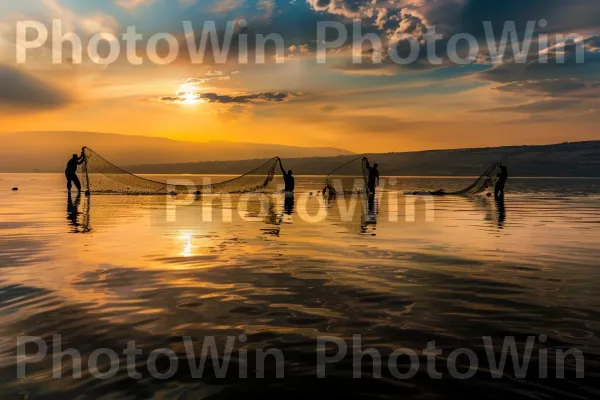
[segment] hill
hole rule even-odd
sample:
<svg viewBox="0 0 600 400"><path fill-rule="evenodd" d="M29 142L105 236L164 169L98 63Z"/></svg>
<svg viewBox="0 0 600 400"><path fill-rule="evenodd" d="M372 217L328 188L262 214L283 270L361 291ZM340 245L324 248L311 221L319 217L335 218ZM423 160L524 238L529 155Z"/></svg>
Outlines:
<svg viewBox="0 0 600 400"><path fill-rule="evenodd" d="M236 160L258 158L270 158L278 155L283 158L345 155L353 153L342 149L302 147L248 143L220 142L210 142L204 143L179 141L153 137L136 136L90 132L21 132L0 135L0 172L63 172L68 159L74 153L79 153L82 146L89 147L117 165L142 164L166 164L186 162Z"/></svg>
<svg viewBox="0 0 600 400"><path fill-rule="evenodd" d="M543 176L564 177L600 177L600 140L550 145L530 146L513 146L507 147L425 151L401 153L365 154L371 161L379 163L382 175L395 176L477 176L493 163L501 162L509 166L510 176L537 177ZM162 173L177 174L184 173L207 174L241 174L259 164L263 160L244 160L246 161L226 162L183 163L164 165L136 165L125 168L135 173ZM342 164L357 156L319 157L284 159L285 168L294 170L296 175L321 175L326 174Z"/></svg>

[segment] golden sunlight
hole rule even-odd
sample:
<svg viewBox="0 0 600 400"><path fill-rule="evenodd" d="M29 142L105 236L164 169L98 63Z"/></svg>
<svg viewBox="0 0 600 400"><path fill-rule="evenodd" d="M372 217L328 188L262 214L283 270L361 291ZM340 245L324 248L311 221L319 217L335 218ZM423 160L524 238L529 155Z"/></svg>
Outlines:
<svg viewBox="0 0 600 400"><path fill-rule="evenodd" d="M192 235L189 233L185 233L180 236L181 240L184 244L183 248L180 254L183 257L191 257L193 248L192 243Z"/></svg>
<svg viewBox="0 0 600 400"><path fill-rule="evenodd" d="M199 97L197 90L198 88L194 85L189 83L185 83L180 86L178 92L179 97L182 99L181 104L192 105L205 102Z"/></svg>

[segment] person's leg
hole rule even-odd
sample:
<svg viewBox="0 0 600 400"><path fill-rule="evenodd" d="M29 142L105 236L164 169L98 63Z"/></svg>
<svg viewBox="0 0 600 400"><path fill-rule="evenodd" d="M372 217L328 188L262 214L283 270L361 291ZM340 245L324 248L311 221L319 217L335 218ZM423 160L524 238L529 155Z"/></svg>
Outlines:
<svg viewBox="0 0 600 400"><path fill-rule="evenodd" d="M69 193L71 192L72 184L71 178L69 174L64 175L66 176L67 184L67 188Z"/></svg>
<svg viewBox="0 0 600 400"><path fill-rule="evenodd" d="M81 184L79 179L76 174L73 174L73 175L72 179L75 185L78 190L79 194L81 191Z"/></svg>
<svg viewBox="0 0 600 400"><path fill-rule="evenodd" d="M495 198L497 199L504 195L504 184L503 182L499 182L496 186L495 189Z"/></svg>

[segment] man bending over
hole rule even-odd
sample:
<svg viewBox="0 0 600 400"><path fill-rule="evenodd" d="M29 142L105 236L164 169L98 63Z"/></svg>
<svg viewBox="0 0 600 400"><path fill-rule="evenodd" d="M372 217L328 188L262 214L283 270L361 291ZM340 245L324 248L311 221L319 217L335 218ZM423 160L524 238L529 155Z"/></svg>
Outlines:
<svg viewBox="0 0 600 400"><path fill-rule="evenodd" d="M85 157L83 149L80 156L73 154L72 158L68 162L66 167L65 174L67 181L67 186L68 192L71 192L72 184L74 184L80 194L81 190L81 184L79 179L77 175L77 170L78 166L83 164Z"/></svg>

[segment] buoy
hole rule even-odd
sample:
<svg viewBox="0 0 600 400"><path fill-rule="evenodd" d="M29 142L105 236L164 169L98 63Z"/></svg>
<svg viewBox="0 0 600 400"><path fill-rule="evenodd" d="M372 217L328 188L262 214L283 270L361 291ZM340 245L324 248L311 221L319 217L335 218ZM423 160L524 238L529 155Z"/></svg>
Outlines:
<svg viewBox="0 0 600 400"><path fill-rule="evenodd" d="M14 187L13 189L12 187L12 191L18 191L19 190L18 187Z"/></svg>

